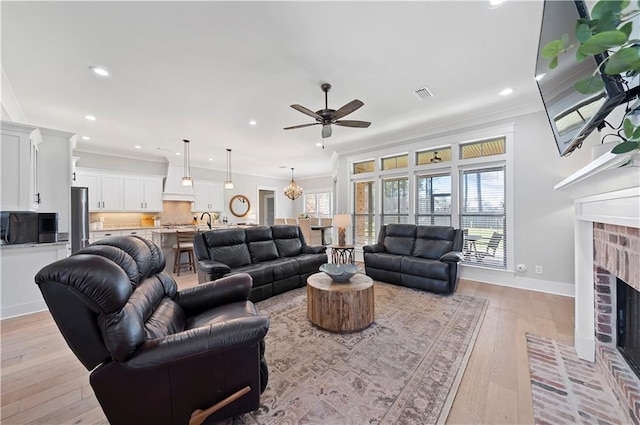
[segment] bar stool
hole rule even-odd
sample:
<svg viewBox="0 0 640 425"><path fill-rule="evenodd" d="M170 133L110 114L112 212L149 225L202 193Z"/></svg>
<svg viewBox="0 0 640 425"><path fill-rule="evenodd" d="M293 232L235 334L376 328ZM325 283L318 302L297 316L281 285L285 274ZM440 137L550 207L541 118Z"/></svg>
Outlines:
<svg viewBox="0 0 640 425"><path fill-rule="evenodd" d="M173 273L179 276L182 268L186 268L188 270L193 270L194 274L197 271L195 263L195 258L193 248L193 238L195 234L195 231L184 231L176 230L176 244L173 245L174 253L174 264ZM187 262L181 262L183 252L187 254Z"/></svg>

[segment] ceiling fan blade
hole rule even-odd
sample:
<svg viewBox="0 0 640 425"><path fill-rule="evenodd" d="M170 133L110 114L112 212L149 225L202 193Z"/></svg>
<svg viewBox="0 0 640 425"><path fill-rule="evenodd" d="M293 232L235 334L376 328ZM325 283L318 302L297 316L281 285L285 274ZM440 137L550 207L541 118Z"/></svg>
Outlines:
<svg viewBox="0 0 640 425"><path fill-rule="evenodd" d="M355 99L334 112L331 117L333 121L341 118L353 112L358 109L365 104L359 100Z"/></svg>
<svg viewBox="0 0 640 425"><path fill-rule="evenodd" d="M311 126L321 124L318 122L315 123L307 124L292 126L284 128L285 130L301 128Z"/></svg>
<svg viewBox="0 0 640 425"><path fill-rule="evenodd" d="M296 110L312 117L318 120L322 120L322 117L315 112L309 109L297 104L294 104L290 106Z"/></svg>
<svg viewBox="0 0 640 425"><path fill-rule="evenodd" d="M342 120L340 121L335 121L334 124L342 126L350 127L367 128L371 125L371 122L354 120Z"/></svg>
<svg viewBox="0 0 640 425"><path fill-rule="evenodd" d="M324 124L322 130L322 139L330 137L332 134L332 129L330 124Z"/></svg>

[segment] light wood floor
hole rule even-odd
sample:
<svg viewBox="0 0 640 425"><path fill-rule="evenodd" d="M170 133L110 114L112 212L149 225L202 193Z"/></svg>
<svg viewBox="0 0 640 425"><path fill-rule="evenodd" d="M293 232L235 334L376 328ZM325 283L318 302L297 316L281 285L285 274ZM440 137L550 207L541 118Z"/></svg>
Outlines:
<svg viewBox="0 0 640 425"><path fill-rule="evenodd" d="M573 344L573 299L565 297L461 280L458 293L489 299L490 303L476 343L447 421L448 424L533 424L531 394L529 380L525 333L553 338L566 343ZM0 420L2 424L107 424L106 420L94 396L88 380L89 373L80 363L69 349L47 311L1 321L1 399ZM180 288L197 285L195 274L188 273L176 278Z"/></svg>

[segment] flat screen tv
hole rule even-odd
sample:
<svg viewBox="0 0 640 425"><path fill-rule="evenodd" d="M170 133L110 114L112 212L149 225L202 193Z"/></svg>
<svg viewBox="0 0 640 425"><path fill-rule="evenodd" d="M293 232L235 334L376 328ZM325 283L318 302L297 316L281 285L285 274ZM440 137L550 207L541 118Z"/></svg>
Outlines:
<svg viewBox="0 0 640 425"><path fill-rule="evenodd" d="M593 74L606 57L606 53L590 57L580 63L575 60L575 48L560 57L558 67L552 70L548 68L549 60L540 55L541 50L548 42L561 38L564 33L569 35L570 43L576 42L575 33L576 21L580 18L589 18L588 10L583 0L567 1L559 1L545 0L536 67L536 79L548 119L555 137L558 150L561 156L565 156L581 146L584 139L603 122L608 114L626 98L625 90L620 82L610 76L602 75L605 87L598 93L585 95L576 91L573 86L578 81Z"/></svg>

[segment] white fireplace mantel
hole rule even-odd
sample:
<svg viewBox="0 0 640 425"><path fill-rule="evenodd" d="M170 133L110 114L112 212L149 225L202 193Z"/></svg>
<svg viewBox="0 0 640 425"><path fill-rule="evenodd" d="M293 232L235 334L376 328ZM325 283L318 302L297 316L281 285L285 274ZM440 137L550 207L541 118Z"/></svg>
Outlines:
<svg viewBox="0 0 640 425"><path fill-rule="evenodd" d="M595 361L594 286L593 222L640 228L640 168L637 162L626 166L619 166L629 160L630 155L616 155L608 152L555 186L555 190L565 190L571 193L575 204L574 240L575 245L575 348L580 358L591 361Z"/></svg>

